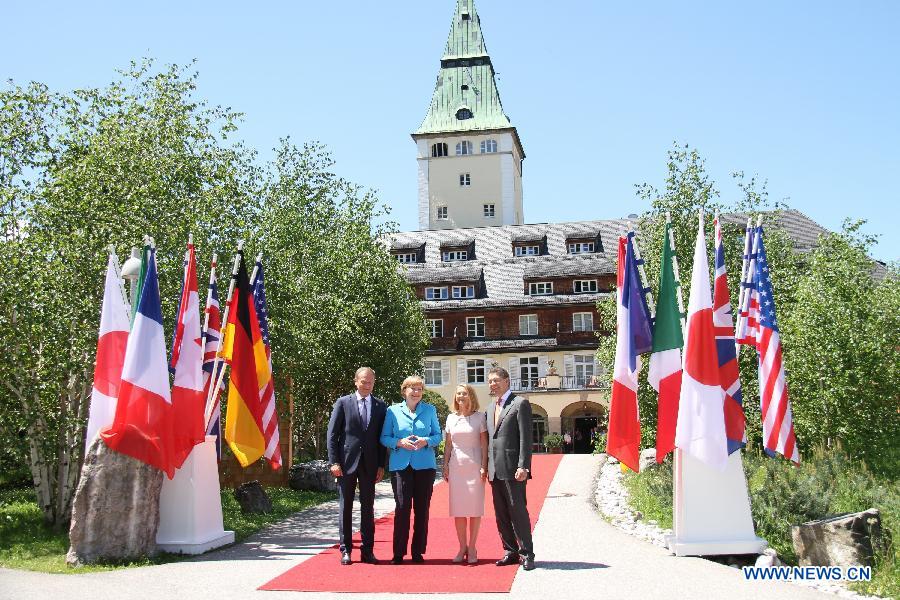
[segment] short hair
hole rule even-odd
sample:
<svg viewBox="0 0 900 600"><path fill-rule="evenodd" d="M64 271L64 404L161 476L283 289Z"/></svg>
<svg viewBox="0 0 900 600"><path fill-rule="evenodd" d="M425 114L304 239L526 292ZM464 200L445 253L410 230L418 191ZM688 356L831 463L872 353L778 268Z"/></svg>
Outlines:
<svg viewBox="0 0 900 600"><path fill-rule="evenodd" d="M503 379L507 380L511 378L510 377L509 372L505 369L501 367L492 367L488 372L488 377L493 374L499 375Z"/></svg>
<svg viewBox="0 0 900 600"><path fill-rule="evenodd" d="M406 390L410 387L417 385L421 385L424 392L425 385L423 379L417 375L412 375L405 378L401 385L400 391L401 395L404 395Z"/></svg>
<svg viewBox="0 0 900 600"><path fill-rule="evenodd" d="M480 404L475 389L469 384L459 384L456 389L463 388L466 390L469 396L473 412L477 412L480 408ZM460 404L456 398L456 392L454 392L452 403L452 411L456 414L460 414L461 408Z"/></svg>
<svg viewBox="0 0 900 600"><path fill-rule="evenodd" d="M358 379L366 372L370 372L374 376L376 375L374 370L370 367L366 366L362 366L357 369L355 373L354 380Z"/></svg>

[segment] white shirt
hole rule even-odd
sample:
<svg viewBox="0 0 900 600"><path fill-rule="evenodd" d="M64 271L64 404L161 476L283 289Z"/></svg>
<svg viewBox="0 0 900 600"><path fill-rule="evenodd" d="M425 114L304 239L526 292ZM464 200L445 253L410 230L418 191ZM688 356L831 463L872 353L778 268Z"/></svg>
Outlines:
<svg viewBox="0 0 900 600"><path fill-rule="evenodd" d="M362 418L364 427L367 427L370 420L371 400L370 396L361 396L359 392L355 391L356 396L358 412Z"/></svg>

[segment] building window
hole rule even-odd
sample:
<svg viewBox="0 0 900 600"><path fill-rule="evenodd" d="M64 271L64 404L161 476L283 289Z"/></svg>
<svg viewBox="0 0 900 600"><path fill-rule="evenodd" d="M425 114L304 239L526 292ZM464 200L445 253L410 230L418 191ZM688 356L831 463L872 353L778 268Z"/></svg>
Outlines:
<svg viewBox="0 0 900 600"><path fill-rule="evenodd" d="M470 109L466 108L459 108L456 113L456 118L459 120L463 120L472 119L474 115Z"/></svg>
<svg viewBox="0 0 900 600"><path fill-rule="evenodd" d="M438 206L437 209L437 217L436 215L437 220L448 220L448 206Z"/></svg>
<svg viewBox="0 0 900 600"><path fill-rule="evenodd" d="M467 317L467 331L468 337L477 338L481 338L485 337L485 319L482 315L478 317Z"/></svg>
<svg viewBox="0 0 900 600"><path fill-rule="evenodd" d="M399 253L394 255L397 261L404 264L415 263L417 262L417 253L413 252L414 253Z"/></svg>
<svg viewBox="0 0 900 600"><path fill-rule="evenodd" d="M473 284L468 286L452 286L451 295L453 299L459 299L474 298L474 288Z"/></svg>
<svg viewBox="0 0 900 600"><path fill-rule="evenodd" d="M426 360L424 363L424 379L426 385L434 385L438 386L444 384L442 376L442 366L441 361Z"/></svg>
<svg viewBox="0 0 900 600"><path fill-rule="evenodd" d="M525 246L516 246L514 250L514 254L518 257L523 256L536 256L540 254L540 246L536 245L529 245Z"/></svg>
<svg viewBox="0 0 900 600"><path fill-rule="evenodd" d="M533 414L532 419L532 439L543 447L543 440L547 433L547 423L545 418L543 415Z"/></svg>
<svg viewBox="0 0 900 600"><path fill-rule="evenodd" d="M495 217L495 204L483 204L483 209L484 217L491 218Z"/></svg>
<svg viewBox="0 0 900 600"><path fill-rule="evenodd" d="M471 359L466 361L466 382L471 384L474 383L485 383L485 361L482 359Z"/></svg>
<svg viewBox="0 0 900 600"><path fill-rule="evenodd" d="M553 286L552 282L534 282L529 284L529 295L553 295Z"/></svg>
<svg viewBox="0 0 900 600"><path fill-rule="evenodd" d="M471 184L471 178L469 173L463 173L465 174L460 174L459 178L460 186L470 186Z"/></svg>
<svg viewBox="0 0 900 600"><path fill-rule="evenodd" d="M537 387L539 375L539 361L538 357L519 358L519 374L521 382L520 383L522 389L529 389Z"/></svg>
<svg viewBox="0 0 900 600"><path fill-rule="evenodd" d="M436 143L432 145L432 157L444 157L448 155L448 145L445 143Z"/></svg>
<svg viewBox="0 0 900 600"><path fill-rule="evenodd" d="M578 332L584 332L593 331L593 314L589 312L585 312L581 313L573 313L573 331Z"/></svg>
<svg viewBox="0 0 900 600"><path fill-rule="evenodd" d="M473 145L471 141L462 141L456 144L456 156L469 155L473 154Z"/></svg>
<svg viewBox="0 0 900 600"><path fill-rule="evenodd" d="M568 253L572 254L589 253L594 253L594 242L572 242L568 244Z"/></svg>
<svg viewBox="0 0 900 600"><path fill-rule="evenodd" d="M443 319L429 319L429 334L431 338L439 338L443 337Z"/></svg>
<svg viewBox="0 0 900 600"><path fill-rule="evenodd" d="M442 252L442 262L464 261L468 260L468 251L464 250L451 250Z"/></svg>
<svg viewBox="0 0 900 600"><path fill-rule="evenodd" d="M574 355L574 360L576 383L578 387L583 387L590 384L595 372L595 361L594 356L590 355L586 356Z"/></svg>
<svg viewBox="0 0 900 600"><path fill-rule="evenodd" d="M538 335L538 318L536 314L519 315L519 323L520 335L525 336L534 336Z"/></svg>
<svg viewBox="0 0 900 600"><path fill-rule="evenodd" d="M426 287L425 292L426 300L440 300L448 298L448 287Z"/></svg>
<svg viewBox="0 0 900 600"><path fill-rule="evenodd" d="M578 294L587 293L594 293L598 291L598 284L597 280L574 280L574 293Z"/></svg>
<svg viewBox="0 0 900 600"><path fill-rule="evenodd" d="M481 153L497 153L497 144L496 140L490 139L488 140L484 140L480 142Z"/></svg>

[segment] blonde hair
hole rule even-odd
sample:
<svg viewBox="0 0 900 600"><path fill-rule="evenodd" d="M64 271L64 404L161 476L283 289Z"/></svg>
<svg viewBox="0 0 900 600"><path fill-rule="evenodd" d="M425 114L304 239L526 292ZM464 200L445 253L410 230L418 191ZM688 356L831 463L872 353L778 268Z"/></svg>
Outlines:
<svg viewBox="0 0 900 600"><path fill-rule="evenodd" d="M400 391L401 395L405 396L405 392L408 388L418 384L422 387L424 392L425 386L424 380L420 377L416 375L412 375L405 378L401 385Z"/></svg>
<svg viewBox="0 0 900 600"><path fill-rule="evenodd" d="M469 384L459 384L456 389L462 388L466 390L468 394L473 413L479 410L480 406L478 398L474 388ZM461 414L461 406L456 396L456 392L454 392L452 403L453 412L456 414Z"/></svg>

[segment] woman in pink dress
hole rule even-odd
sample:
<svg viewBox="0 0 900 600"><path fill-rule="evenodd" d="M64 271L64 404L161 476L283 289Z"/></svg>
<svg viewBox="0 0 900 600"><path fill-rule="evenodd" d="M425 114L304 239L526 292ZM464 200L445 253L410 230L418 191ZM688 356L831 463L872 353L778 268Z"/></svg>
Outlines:
<svg viewBox="0 0 900 600"><path fill-rule="evenodd" d="M454 563L461 563L465 560L470 564L478 563L476 544L484 509L485 482L487 477L488 443L486 415L479 411L479 403L474 389L470 385L462 384L456 388L453 400L452 413L448 415L445 427L445 441L443 473L449 484L449 514L454 517L459 544L459 553L452 559ZM468 541L466 536L468 520Z"/></svg>

